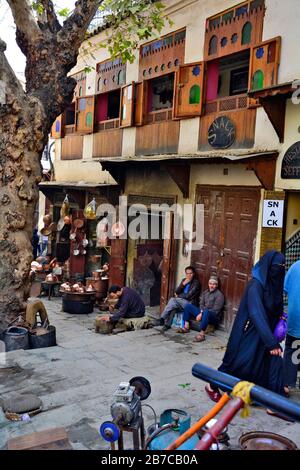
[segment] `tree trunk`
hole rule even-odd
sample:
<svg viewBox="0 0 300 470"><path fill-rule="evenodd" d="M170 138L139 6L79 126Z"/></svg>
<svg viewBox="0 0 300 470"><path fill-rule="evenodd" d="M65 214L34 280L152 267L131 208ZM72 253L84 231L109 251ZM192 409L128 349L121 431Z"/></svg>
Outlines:
<svg viewBox="0 0 300 470"><path fill-rule="evenodd" d="M5 328L9 322L25 311L27 299L29 295L30 283L29 279L30 265L33 258L31 240L32 236L34 211L38 198L38 183L41 178L41 168L40 159L47 137L46 119L43 107L37 98L26 96L21 86L16 79L6 60L4 53L5 45L0 41L0 82L2 103L0 101L0 176L1 180L0 195L0 330Z"/></svg>

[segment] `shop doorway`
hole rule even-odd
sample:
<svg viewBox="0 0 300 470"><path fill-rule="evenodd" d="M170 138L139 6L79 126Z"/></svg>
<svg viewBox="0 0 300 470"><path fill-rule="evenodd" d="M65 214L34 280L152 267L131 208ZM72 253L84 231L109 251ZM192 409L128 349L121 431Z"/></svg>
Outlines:
<svg viewBox="0 0 300 470"><path fill-rule="evenodd" d="M174 270L176 262L175 243L173 233L173 214L166 211L154 213L149 211L145 211L138 214L143 228L141 236L137 239L128 238L127 267L127 284L138 292L142 298L146 306L153 307L162 310L167 302L170 293L174 288ZM133 219L129 218L129 226Z"/></svg>

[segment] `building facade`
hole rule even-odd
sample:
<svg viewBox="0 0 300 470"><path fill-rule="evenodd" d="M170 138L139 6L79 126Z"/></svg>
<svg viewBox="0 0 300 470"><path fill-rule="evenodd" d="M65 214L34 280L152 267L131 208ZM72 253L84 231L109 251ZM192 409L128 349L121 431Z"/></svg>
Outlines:
<svg viewBox="0 0 300 470"><path fill-rule="evenodd" d="M285 250L290 260L299 259L300 241L300 183L299 105L295 105L295 81L300 75L300 62L296 52L300 34L295 20L300 7L298 0L288 0L284 3L273 0L249 0L238 4L234 1L166 0L166 13L174 24L165 26L162 36L140 45L134 64L123 64L120 59L111 60L106 50L98 47L106 40L107 30L95 30L89 39L91 57L82 54L73 73L78 83L73 103L53 125L52 136L55 140L55 184L60 187L84 183L98 188L94 193L109 201L109 194L126 196L129 204L143 204L139 216L151 224L150 208L154 204L189 204L195 209L197 203L203 206L204 233L203 246L198 249L190 249L183 226L181 237L164 240L162 234L154 239L146 230L136 239L116 240L110 250L114 278L136 288L144 298L147 305L163 307L188 264L194 264L204 288L212 272L219 277L227 301L223 326L229 328L236 312L243 290L251 275L251 267L261 254L271 248ZM172 227L172 218L167 210L157 210L156 219L162 225ZM55 205L49 183L44 183L44 189ZM84 73L86 63L94 67L92 72ZM191 214L190 232L195 221ZM91 194L87 194L82 204L86 203Z"/></svg>

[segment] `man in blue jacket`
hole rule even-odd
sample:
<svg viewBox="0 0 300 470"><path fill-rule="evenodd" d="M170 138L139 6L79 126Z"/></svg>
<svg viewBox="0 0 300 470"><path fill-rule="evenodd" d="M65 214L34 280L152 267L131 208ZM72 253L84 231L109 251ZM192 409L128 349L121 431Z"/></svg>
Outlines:
<svg viewBox="0 0 300 470"><path fill-rule="evenodd" d="M164 330L171 328L171 324L173 319L172 311L182 312L187 305L192 304L198 307L199 303L199 299L201 288L199 280L197 278L195 268L191 266L185 267L185 278L181 282L177 288L175 292L175 297L170 298L161 316L161 324L164 325Z"/></svg>

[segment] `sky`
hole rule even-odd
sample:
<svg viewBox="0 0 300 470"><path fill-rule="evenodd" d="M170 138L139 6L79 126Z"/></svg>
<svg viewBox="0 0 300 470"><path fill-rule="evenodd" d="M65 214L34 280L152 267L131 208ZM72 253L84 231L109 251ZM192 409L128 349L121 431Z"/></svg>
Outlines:
<svg viewBox="0 0 300 470"><path fill-rule="evenodd" d="M0 0L0 38L6 42L7 48L6 52L6 56L11 66L20 80L24 81L25 57L20 50L17 45L15 39L15 28L13 19L11 13L10 9L6 0ZM76 0L57 0L55 3L58 8L65 8L67 7L72 9Z"/></svg>

